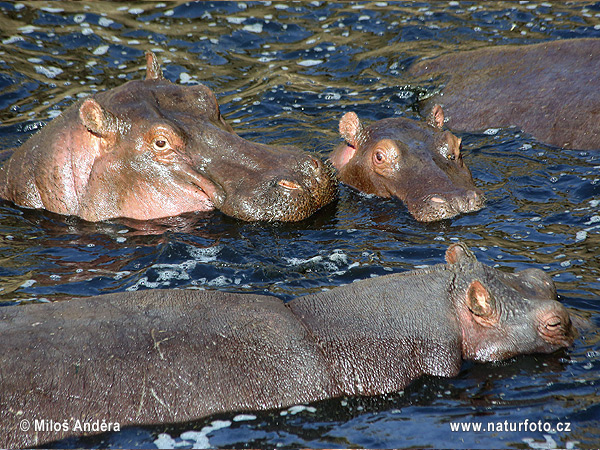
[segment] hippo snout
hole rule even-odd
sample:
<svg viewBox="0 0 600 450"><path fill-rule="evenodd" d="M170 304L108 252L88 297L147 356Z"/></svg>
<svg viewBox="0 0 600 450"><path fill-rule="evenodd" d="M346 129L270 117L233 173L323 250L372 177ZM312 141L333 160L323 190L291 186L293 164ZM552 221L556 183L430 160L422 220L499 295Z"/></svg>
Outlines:
<svg viewBox="0 0 600 450"><path fill-rule="evenodd" d="M317 184L323 180L323 177L331 176L332 172L328 174L324 173L324 165L322 161L312 156L307 155L307 158L300 161L297 166L292 171L289 178L282 178L276 183L283 188L291 191L301 189L305 186L310 190L313 184ZM295 178L296 180L290 179Z"/></svg>
<svg viewBox="0 0 600 450"><path fill-rule="evenodd" d="M481 191L470 189L469 190L431 194L419 200L407 201L407 206L416 219L423 222L430 222L454 217L462 213L474 212L482 209L485 203L485 196Z"/></svg>
<svg viewBox="0 0 600 450"><path fill-rule="evenodd" d="M264 179L257 183L245 179L237 186L236 190L228 195L225 203L220 209L226 214L249 221L296 221L305 219L322 207L333 201L337 196L337 179L332 168L313 156L308 155L297 159L286 167L277 166L270 168L269 172L264 174Z"/></svg>

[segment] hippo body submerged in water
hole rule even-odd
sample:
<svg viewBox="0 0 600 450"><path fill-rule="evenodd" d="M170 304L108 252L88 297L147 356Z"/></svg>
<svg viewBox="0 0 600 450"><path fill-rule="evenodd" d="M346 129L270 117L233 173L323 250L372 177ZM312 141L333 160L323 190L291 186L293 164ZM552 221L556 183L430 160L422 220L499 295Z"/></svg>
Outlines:
<svg viewBox="0 0 600 450"><path fill-rule="evenodd" d="M73 105L19 147L0 168L0 197L25 207L46 209L61 214L78 216L91 222L121 217L142 220L173 216L188 212L218 209L228 215L244 220L268 220L293 221L305 219L337 196L337 183L333 170L316 158L292 147L276 147L250 142L238 136L221 116L216 96L204 85L180 86L165 80L154 55L148 51L146 80L130 81L119 87L97 94Z"/></svg>
<svg viewBox="0 0 600 450"><path fill-rule="evenodd" d="M574 332L567 310L556 300L556 290L549 276L537 268L509 274L481 264L464 244L453 244L446 252L446 264L362 281L295 299L286 304L272 296L191 290L153 290L110 294L96 297L44 304L0 308L0 445L7 448L39 445L74 434L73 422L104 420L121 426L191 421L217 413L279 408L345 395L375 395L398 391L423 374L448 377L458 375L463 359L485 362L501 360L521 353L552 352L573 342ZM35 420L67 422L67 429L37 432L18 428L24 419L33 424Z"/></svg>
<svg viewBox="0 0 600 450"><path fill-rule="evenodd" d="M463 161L461 151L461 140L449 131L442 131L444 116L442 108L437 106L426 123L400 117L380 120L366 127L362 125L357 115L352 112L345 114L339 122L340 133L345 142L339 145L329 157L336 168L341 181L363 192L381 197L396 197L403 201L410 213L419 221L428 222L450 218L462 213L477 211L484 206L485 196L474 184L470 170Z"/></svg>
<svg viewBox="0 0 600 450"><path fill-rule="evenodd" d="M410 76L431 79L439 79L443 86L441 92L425 100L421 105L424 116L436 104L441 104L447 112L447 126L456 131L479 132L491 127L503 127L516 126L541 141L551 145L571 149L600 150L600 39L588 39L559 40L528 45L502 45L452 53L416 63L408 70Z"/></svg>

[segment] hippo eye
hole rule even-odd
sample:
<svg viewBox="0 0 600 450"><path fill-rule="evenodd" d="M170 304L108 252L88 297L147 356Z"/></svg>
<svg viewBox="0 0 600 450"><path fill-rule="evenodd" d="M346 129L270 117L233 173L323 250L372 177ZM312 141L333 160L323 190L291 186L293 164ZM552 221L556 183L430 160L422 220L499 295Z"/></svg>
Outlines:
<svg viewBox="0 0 600 450"><path fill-rule="evenodd" d="M382 163L385 159L384 153L380 151L376 151L378 152L375 152L374 157L376 163Z"/></svg>
<svg viewBox="0 0 600 450"><path fill-rule="evenodd" d="M562 323L560 319L561 318L556 317L551 319L546 323L546 328L551 331L555 331L555 330L559 329Z"/></svg>
<svg viewBox="0 0 600 450"><path fill-rule="evenodd" d="M153 145L155 150L162 151L168 148L169 145L167 140L163 138L158 138L154 140Z"/></svg>

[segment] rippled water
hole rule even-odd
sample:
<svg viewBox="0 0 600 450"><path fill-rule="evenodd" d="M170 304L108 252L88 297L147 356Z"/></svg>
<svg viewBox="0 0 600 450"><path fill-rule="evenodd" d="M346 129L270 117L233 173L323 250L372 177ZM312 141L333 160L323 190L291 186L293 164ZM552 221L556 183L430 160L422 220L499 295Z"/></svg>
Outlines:
<svg viewBox="0 0 600 450"><path fill-rule="evenodd" d="M600 152L569 151L547 146L514 129L493 129L481 134L462 134L466 162L489 201L481 212L434 224L417 224L399 202L364 196L343 187L339 201L298 224L255 224L239 222L217 213L192 214L167 221L148 223L115 222L95 224L0 203L0 303L39 302L137 289L191 287L274 294L284 300L356 280L442 262L445 248L457 239L469 243L481 261L513 270L539 266L553 275L563 302L577 315L589 318L592 325L570 350L551 355L524 356L499 364L466 364L457 379L420 379L404 392L384 397L337 399L295 409L241 416L232 414L184 425L134 428L96 438L62 441L58 446L111 447L186 447L211 445L221 447L502 447L531 448L600 446L599 346L597 327L600 320ZM352 109L366 122L396 115L415 117L417 96L437 86L411 84L405 69L418 58L489 45L538 42L545 39L600 37L600 3L477 2L259 3L46 2L0 2L0 151L19 144L78 98L143 76L144 50L157 51L167 78L180 83L206 83L217 94L225 117L244 138L275 144L295 144L324 157L338 144L337 120ZM571 422L571 432L451 433L452 421L525 421Z"/></svg>

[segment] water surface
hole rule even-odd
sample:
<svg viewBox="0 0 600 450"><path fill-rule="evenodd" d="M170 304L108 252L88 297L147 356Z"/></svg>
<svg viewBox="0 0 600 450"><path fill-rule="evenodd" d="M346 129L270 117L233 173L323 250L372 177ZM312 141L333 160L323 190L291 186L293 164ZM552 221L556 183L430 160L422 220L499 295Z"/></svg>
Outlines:
<svg viewBox="0 0 600 450"><path fill-rule="evenodd" d="M147 224L118 221L96 224L0 202L0 303L5 304L57 301L74 296L157 288L199 288L272 294L284 300L362 279L442 262L446 247L457 240L468 243L481 261L510 271L539 266L552 275L562 300L573 313L590 319L593 326L568 350L551 355L522 356L499 364L467 364L455 379L426 378L413 383L406 391L383 397L336 399L299 408L248 415L229 414L189 424L129 429L99 437L59 442L58 447L312 447L487 447L540 448L600 447L599 346L597 328L600 317L600 153L552 148L515 129L493 129L462 135L466 162L489 201L482 211L434 224L417 223L399 202L365 196L342 186L340 200L299 224L257 224L235 221L218 212L195 214ZM557 3L525 2L372 2L350 3L304 2L198 2L0 2L0 150L18 145L77 99L144 76L144 52L151 49L160 57L166 78L179 83L206 83L217 95L225 117L242 137L260 142L297 145L324 157L338 144L337 123L345 112L354 111L366 122L394 116L417 117L415 105L419 97L437 88L434 82L414 84L405 71L418 58L480 47L583 37L600 37L600 4L591 2ZM451 422L525 421L570 422L570 432L451 432Z"/></svg>

